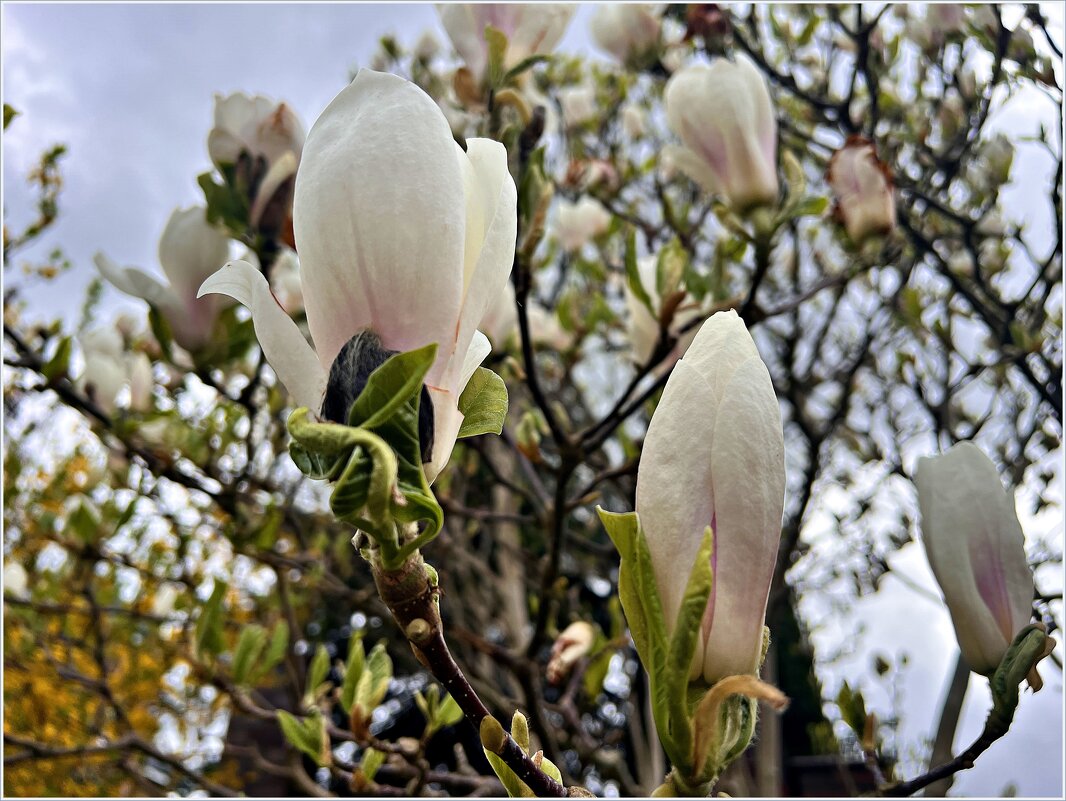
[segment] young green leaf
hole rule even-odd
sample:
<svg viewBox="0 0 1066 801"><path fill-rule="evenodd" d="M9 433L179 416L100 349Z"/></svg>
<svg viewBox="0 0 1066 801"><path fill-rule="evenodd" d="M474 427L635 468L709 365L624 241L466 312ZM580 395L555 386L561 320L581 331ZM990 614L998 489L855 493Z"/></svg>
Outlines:
<svg viewBox="0 0 1066 801"><path fill-rule="evenodd" d="M464 418L457 437L462 438L489 433L500 435L505 422L508 406L508 394L506 385L502 378L490 369L478 367L458 400L458 407Z"/></svg>

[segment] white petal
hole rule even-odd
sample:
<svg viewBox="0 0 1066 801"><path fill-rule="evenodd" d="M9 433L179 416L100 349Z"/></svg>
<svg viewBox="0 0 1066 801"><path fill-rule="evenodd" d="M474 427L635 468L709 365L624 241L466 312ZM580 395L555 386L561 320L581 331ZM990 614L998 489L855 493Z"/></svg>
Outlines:
<svg viewBox="0 0 1066 801"><path fill-rule="evenodd" d="M455 49L467 67L479 81L483 78L487 63L487 45L484 38L484 26L478 26L478 20L475 16L476 6L469 4L441 4L436 5L441 21Z"/></svg>
<svg viewBox="0 0 1066 801"><path fill-rule="evenodd" d="M711 684L726 676L754 673L758 667L766 602L779 545L785 488L784 449L780 409L767 368L757 356L742 363L733 373L716 414L710 470L714 487L716 534L715 608L704 660L703 678Z"/></svg>
<svg viewBox="0 0 1066 801"><path fill-rule="evenodd" d="M686 357L676 365L649 425L639 464L636 493L636 508L646 536L668 631L673 631L682 596L706 527L712 523L716 501L710 475L712 455L714 409L704 379L690 366Z"/></svg>
<svg viewBox="0 0 1066 801"><path fill-rule="evenodd" d="M474 334L471 344L465 356L459 381L459 390L460 394L483 361L490 354L492 347L487 337L478 329Z"/></svg>
<svg viewBox="0 0 1066 801"><path fill-rule="evenodd" d="M457 407L458 397L456 393L429 386L428 390L434 407L434 443L430 462L423 465L427 479L431 484L447 464L455 444L456 438L464 417Z"/></svg>
<svg viewBox="0 0 1066 801"><path fill-rule="evenodd" d="M205 208L200 206L176 209L169 218L159 243L159 261L177 298L184 304L197 308L192 302L198 297L197 292L204 280L215 272L229 258L229 238L223 231L207 222Z"/></svg>
<svg viewBox="0 0 1066 801"><path fill-rule="evenodd" d="M275 161L270 167L257 188L255 201L251 209L249 218L252 225L257 225L264 208L273 197L278 188L297 171L298 160L295 154L288 151Z"/></svg>
<svg viewBox="0 0 1066 801"><path fill-rule="evenodd" d="M268 283L262 273L246 262L236 261L227 264L204 282L199 294L220 293L231 297L250 308L258 341L275 372L299 406L305 406L315 413L319 411L326 386L327 374L322 368L314 351L304 338L296 324L282 308L270 291Z"/></svg>
<svg viewBox="0 0 1066 801"><path fill-rule="evenodd" d="M434 342L440 343L439 365L453 352L461 299L466 208L459 164L449 126L437 104L416 85L392 75L362 70L351 84L339 93L315 124L308 137L296 181L294 219L308 324L322 363L327 368L346 341L369 326L389 349L406 351Z"/></svg>
<svg viewBox="0 0 1066 801"><path fill-rule="evenodd" d="M160 283L157 279L137 268L129 267L123 268L101 252L94 254L94 262L104 278L123 293L145 300L150 304L161 309L174 308L178 305L176 298L169 288Z"/></svg>
<svg viewBox="0 0 1066 801"><path fill-rule="evenodd" d="M469 213L471 217L484 219L482 239L473 243L477 261L464 284L464 294L454 353L440 381L441 386L450 388L462 369L460 359L465 357L476 330L493 300L503 291L513 264L517 231L516 188L507 168L506 151L500 143L485 139L467 139L468 150L466 154L459 153L461 159L467 159L476 178L472 190L478 197L477 208ZM476 234L478 227L468 224L468 230Z"/></svg>

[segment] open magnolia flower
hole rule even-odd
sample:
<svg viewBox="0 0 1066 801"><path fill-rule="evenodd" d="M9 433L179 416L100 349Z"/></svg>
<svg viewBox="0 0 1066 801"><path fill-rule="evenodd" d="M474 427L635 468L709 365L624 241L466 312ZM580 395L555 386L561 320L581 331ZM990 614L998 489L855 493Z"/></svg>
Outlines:
<svg viewBox="0 0 1066 801"><path fill-rule="evenodd" d="M103 277L122 292L145 300L161 314L168 324L175 341L188 351L195 352L211 341L218 314L232 303L223 297L198 299L197 290L229 255L229 240L225 233L207 222L205 208L198 206L175 210L170 216L159 243L159 261L169 285L134 267L122 268L103 253L97 253L93 259Z"/></svg>
<svg viewBox="0 0 1066 801"><path fill-rule="evenodd" d="M1023 536L1012 493L1004 489L993 462L975 444L962 441L940 456L920 459L915 475L921 518L922 538L932 571L943 592L965 660L974 672L990 675L995 671L1016 634L1031 621L1034 581L1026 559Z"/></svg>
<svg viewBox="0 0 1066 801"><path fill-rule="evenodd" d="M770 95L763 75L747 57L739 55L734 62L718 57L710 64L694 64L677 71L668 82L664 94L669 126L683 141L683 147L668 147L677 166L709 192L722 195L737 210L773 203L779 194L776 167L777 127Z"/></svg>
<svg viewBox="0 0 1066 801"><path fill-rule="evenodd" d="M427 479L433 480L447 461L463 418L456 405L464 386L491 348L477 328L490 301L501 292L513 260L517 226L516 189L507 169L506 150L497 141L469 138L466 152L454 141L443 113L428 95L412 83L392 75L364 70L331 102L309 133L296 183L294 224L305 313L314 345L313 350L279 304L261 273L246 262L231 262L204 283L200 293L226 293L250 307L257 336L271 366L297 402L337 422L345 422L346 410L375 364L358 362L370 352L408 351L435 342L440 348L425 381L433 419L432 452L423 454Z"/></svg>
<svg viewBox="0 0 1066 801"><path fill-rule="evenodd" d="M294 112L284 103L277 103L263 96L251 97L243 93L236 93L226 97L215 94L214 125L208 136L208 151L213 163L221 170L240 164L242 153L249 159L247 180L255 187L251 203L249 223L254 227L258 225L265 209L279 191L296 173L305 137L303 127ZM291 186L281 199L284 216L288 216L287 208L291 203Z"/></svg>
<svg viewBox="0 0 1066 801"><path fill-rule="evenodd" d="M891 232L896 224L894 196L890 176L885 166L878 160L872 143L862 137L855 136L850 138L844 147L834 153L827 170L827 179L835 197L835 213L843 224L851 241L858 245L873 235L882 235Z"/></svg>
<svg viewBox="0 0 1066 801"><path fill-rule="evenodd" d="M151 394L153 383L151 363L146 354L139 352L134 353L126 350L119 330L114 327L104 327L91 330L81 335L80 342L84 359L84 369L74 385L105 412L110 415L115 413L119 393L128 384L130 391L129 408L138 411L147 411L151 406Z"/></svg>
<svg viewBox="0 0 1066 801"><path fill-rule="evenodd" d="M684 357L676 365L650 423L643 448L636 486L636 510L645 535L668 634L673 634L688 579L707 526L714 529L713 582L690 673L712 685L726 676L755 674L760 660L766 603L778 548L785 487L783 432L778 402L767 370L742 320L733 311L716 313L703 324Z"/></svg>
<svg viewBox="0 0 1066 801"><path fill-rule="evenodd" d="M441 21L455 48L478 84L484 83L488 64L488 46L485 36L485 28L490 25L507 36L507 48L504 58L504 68L508 70L530 56L551 53L560 41L575 10L573 4L543 3L488 3L460 4L441 4L437 6Z"/></svg>

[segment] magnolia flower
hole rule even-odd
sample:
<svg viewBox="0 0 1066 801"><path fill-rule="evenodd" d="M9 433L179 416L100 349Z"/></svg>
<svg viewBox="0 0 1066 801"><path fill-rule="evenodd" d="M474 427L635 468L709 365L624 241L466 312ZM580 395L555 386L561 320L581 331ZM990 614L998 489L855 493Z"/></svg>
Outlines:
<svg viewBox="0 0 1066 801"><path fill-rule="evenodd" d="M304 310L303 293L300 276L299 261L295 252L286 248L279 253L270 271L270 280L271 290L282 308L292 317Z"/></svg>
<svg viewBox="0 0 1066 801"><path fill-rule="evenodd" d="M175 584L167 582L159 586L152 598L151 607L151 613L158 617L168 617L174 610L175 603L180 595Z"/></svg>
<svg viewBox="0 0 1066 801"><path fill-rule="evenodd" d="M851 137L843 148L835 152L829 163L827 174L827 179L835 198L835 212L843 223L850 239L856 244L860 244L872 235L883 235L894 229L896 223L895 204L891 179L886 167L878 160L872 143L861 137Z"/></svg>
<svg viewBox="0 0 1066 801"><path fill-rule="evenodd" d="M627 282L625 286L626 303L629 315L627 325L634 362L642 365L647 363L651 357L658 341L660 329L659 319L650 312L643 302L634 295ZM639 276L654 308L658 310L662 302L656 284L658 258L652 254L638 259L637 263ZM701 317L701 311L693 306L675 312L669 330L672 335L678 336L679 332L694 320ZM667 363L671 364L685 354L697 333L698 328L694 326L681 334Z"/></svg>
<svg viewBox="0 0 1066 801"><path fill-rule="evenodd" d="M208 151L213 163L221 170L238 164L243 153L250 160L248 177L255 187L251 205L249 220L253 226L258 225L265 209L281 187L296 174L305 137L302 125L292 110L284 103L277 103L263 96L251 97L243 93L236 93L226 97L215 94L214 125L208 136ZM285 207L291 205L291 189L282 200ZM286 207L284 217L288 216Z"/></svg>
<svg viewBox="0 0 1066 801"><path fill-rule="evenodd" d="M553 644L546 672L546 676L549 682L554 685L565 679L579 659L586 655L592 647L595 637L595 631L589 623L582 621L576 621L568 626L557 638Z"/></svg>
<svg viewBox="0 0 1066 801"><path fill-rule="evenodd" d="M701 625L691 675L712 684L726 676L756 673L760 657L766 604L778 547L785 486L783 434L779 408L770 376L742 320L733 311L716 313L705 322L683 358L676 364L648 428L637 477L636 508L647 542L668 633L673 633L690 570L707 526L714 528L713 585Z"/></svg>
<svg viewBox="0 0 1066 801"><path fill-rule="evenodd" d="M655 50L659 43L661 28L660 18L662 11L662 4L632 3L599 5L590 22L592 37L598 46L624 64L633 64L642 60Z"/></svg>
<svg viewBox="0 0 1066 801"><path fill-rule="evenodd" d="M313 349L271 293L263 274L245 262L231 262L204 283L200 294L220 292L230 295L251 308L256 334L268 360L297 403L341 423L357 393L358 369L366 375L375 365L351 365L370 343L386 351L408 351L435 342L440 347L425 380L433 421L432 443L423 441L427 478L433 480L447 461L463 418L457 407L459 395L491 346L476 328L490 300L503 289L513 260L517 225L516 192L502 144L486 139L468 138L466 153L453 139L442 111L423 90L396 76L364 70L328 106L309 133L296 185L294 219L304 306Z"/></svg>
<svg viewBox="0 0 1066 801"><path fill-rule="evenodd" d="M975 444L962 441L940 456L920 459L915 475L921 518L922 538L932 571L944 594L964 659L974 671L987 675L993 673L1015 635L1031 621L1034 582L1026 560L1023 536L1012 493L1004 490L993 462Z"/></svg>
<svg viewBox="0 0 1066 801"><path fill-rule="evenodd" d="M587 85L566 87L557 91L564 123L567 128L573 128L595 117L598 111L594 87Z"/></svg>
<svg viewBox="0 0 1066 801"><path fill-rule="evenodd" d="M19 599L24 599L29 596L28 583L28 576L25 569L21 563L13 561L5 561L3 565L3 586L4 594Z"/></svg>
<svg viewBox="0 0 1066 801"><path fill-rule="evenodd" d="M587 196L582 198L575 204L561 197L558 203L558 212L556 232L563 250L569 254L580 250L585 243L607 231L612 219L611 214L596 200Z"/></svg>
<svg viewBox="0 0 1066 801"><path fill-rule="evenodd" d="M774 111L765 79L753 63L746 56L738 56L735 63L719 57L710 65L694 64L680 70L670 78L664 91L669 126L681 139L685 146L670 148L678 166L708 191L722 195L738 210L775 202L778 192L776 165L777 130Z"/></svg>
<svg viewBox="0 0 1066 801"><path fill-rule="evenodd" d="M568 167L564 180L564 186L586 192L594 188L602 186L610 192L618 190L619 180L618 171L610 161L603 159L588 159L586 160L573 160Z"/></svg>
<svg viewBox="0 0 1066 801"><path fill-rule="evenodd" d="M151 362L143 352L131 353L126 351L122 336L116 327L103 327L88 331L78 338L83 352L84 366L80 376L75 382L76 389L85 394L108 415L115 413L119 394L127 384L130 389L129 407L136 411L145 411L151 408L151 394L153 383Z"/></svg>
<svg viewBox="0 0 1066 801"><path fill-rule="evenodd" d="M414 48L414 53L416 57L423 61L430 61L439 53L441 45L436 36L430 31L425 31L417 41Z"/></svg>
<svg viewBox="0 0 1066 801"><path fill-rule="evenodd" d="M229 240L223 232L207 222L203 206L175 210L169 218L159 244L159 261L170 285L166 285L135 267L122 268L103 253L97 253L93 259L103 277L122 292L145 300L159 311L168 323L175 341L186 350L197 351L211 340L219 311L232 304L223 298L197 299L197 288L229 255Z"/></svg>
<svg viewBox="0 0 1066 801"><path fill-rule="evenodd" d="M623 107L621 114L623 130L628 137L633 138L637 138L643 135L646 129L646 114L643 109L632 103Z"/></svg>
<svg viewBox="0 0 1066 801"><path fill-rule="evenodd" d="M479 84L484 82L488 63L488 47L485 37L485 28L489 25L505 34L508 44L504 59L504 69L511 69L529 56L551 53L559 42L574 12L574 6L569 4L541 3L518 4L500 3L480 3L476 4L438 4L437 8L443 25L456 50Z"/></svg>

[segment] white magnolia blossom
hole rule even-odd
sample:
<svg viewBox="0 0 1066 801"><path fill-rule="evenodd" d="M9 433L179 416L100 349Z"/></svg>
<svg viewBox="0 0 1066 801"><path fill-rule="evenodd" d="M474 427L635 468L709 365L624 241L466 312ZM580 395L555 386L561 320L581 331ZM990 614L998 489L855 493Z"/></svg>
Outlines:
<svg viewBox="0 0 1066 801"><path fill-rule="evenodd" d="M663 4L635 3L611 3L598 6L589 25L593 39L599 47L623 64L633 63L645 57L659 46Z"/></svg>
<svg viewBox="0 0 1066 801"><path fill-rule="evenodd" d="M563 250L569 253L577 252L588 242L607 231L612 219L610 212L598 201L585 195L575 204L564 198L559 198L557 210L556 233Z"/></svg>
<svg viewBox="0 0 1066 801"><path fill-rule="evenodd" d="M883 164L878 160L872 143L860 137L854 137L830 159L827 175L827 179L834 196L836 212L842 221L850 239L859 245L871 235L883 235L893 230L896 223L895 200L890 178Z"/></svg>
<svg viewBox="0 0 1066 801"><path fill-rule="evenodd" d="M548 664L546 670L546 676L550 684L558 684L570 673L576 663L590 651L595 639L595 631L591 625L583 620L572 623L558 636L553 644Z"/></svg>
<svg viewBox="0 0 1066 801"><path fill-rule="evenodd" d="M707 526L714 528L713 585L700 629L691 675L712 684L726 676L756 673L760 657L766 604L778 548L785 487L783 432L779 407L770 376L742 320L733 311L714 314L703 325L683 358L676 364L649 425L638 470L636 508L647 542L668 632L674 631L686 584Z"/></svg>
<svg viewBox="0 0 1066 801"><path fill-rule="evenodd" d="M595 90L592 86L585 84L576 86L562 88L558 91L558 95L564 123L567 128L574 128L596 117L599 110L596 99Z"/></svg>
<svg viewBox="0 0 1066 801"><path fill-rule="evenodd" d="M169 218L159 244L159 261L169 285L134 267L122 268L103 253L96 253L94 261L104 278L124 293L145 300L159 311L169 325L175 341L188 351L197 351L211 340L218 314L232 302L220 297L197 299L197 289L229 256L229 240L224 232L207 222L204 207L195 206L175 210Z"/></svg>
<svg viewBox="0 0 1066 801"><path fill-rule="evenodd" d="M263 159L263 171L250 207L250 222L256 226L264 209L280 186L296 173L305 137L303 127L295 113L283 102L277 102L265 97L235 93L229 96L215 95L214 125L208 136L208 151L212 161L219 168L237 163L243 152L254 162Z"/></svg>
<svg viewBox="0 0 1066 801"><path fill-rule="evenodd" d="M315 412L321 409L333 360L354 335L366 330L376 335L387 350L407 351L437 342L440 350L425 380L434 411L434 440L425 475L432 481L447 462L463 418L457 407L460 392L491 347L477 327L488 305L505 284L513 259L517 225L516 192L502 144L486 139L468 138L466 152L454 141L444 115L434 101L416 85L393 75L363 70L325 109L308 136L296 185L294 220L304 305L314 349L272 295L263 274L245 262L231 262L204 283L200 293L227 293L251 309L257 337L272 367L295 400Z"/></svg>
<svg viewBox="0 0 1066 801"><path fill-rule="evenodd" d="M179 596L179 592L177 586L172 583L168 582L161 585L157 590L152 598L151 611L153 615L160 617L166 617L172 614L174 610L175 604Z"/></svg>
<svg viewBox="0 0 1066 801"><path fill-rule="evenodd" d="M3 566L3 590L5 595L20 599L25 599L29 596L28 577L26 570L19 562L5 560Z"/></svg>
<svg viewBox="0 0 1066 801"><path fill-rule="evenodd" d="M777 127L772 103L764 77L748 58L741 55L733 62L719 57L710 65L700 63L685 67L672 76L666 85L665 100L670 128L682 139L683 145L668 148L680 169L710 192L724 196L738 210L775 202L779 191L776 169Z"/></svg>
<svg viewBox="0 0 1066 801"><path fill-rule="evenodd" d="M652 355L658 340L660 327L658 319L632 291L626 281L625 292L628 313L627 328L634 361L638 364L646 364ZM657 290L656 283L658 258L652 254L640 258L637 263L639 276L654 308L658 309L662 301ZM690 323L702 315L701 309L690 304L675 313L669 330L675 337ZM696 336L699 327L694 325L682 334L666 362L670 364L682 357Z"/></svg>
<svg viewBox="0 0 1066 801"><path fill-rule="evenodd" d="M488 47L485 37L485 27L490 26L500 31L507 37L508 44L503 66L508 70L530 56L551 53L560 41L575 10L573 4L543 3L488 3L466 4L437 4L442 24L461 58L479 83L484 81L488 64Z"/></svg>
<svg viewBox="0 0 1066 801"><path fill-rule="evenodd" d="M933 573L944 594L963 656L972 670L987 675L993 673L1017 632L1031 621L1034 590L1033 578L1026 559L1023 534L1016 512L1013 492L1004 489L993 462L975 444L962 441L940 456L920 459L915 475L921 518L922 539Z"/></svg>
<svg viewBox="0 0 1066 801"><path fill-rule="evenodd" d="M270 281L271 289L283 309L291 316L297 315L304 310L303 292L300 275L299 260L295 252L284 247L277 257L270 272Z"/></svg>
<svg viewBox="0 0 1066 801"><path fill-rule="evenodd" d="M627 136L634 139L644 135L646 128L646 113L641 107L633 103L629 103L623 107L621 114L623 130Z"/></svg>
<svg viewBox="0 0 1066 801"><path fill-rule="evenodd" d="M127 352L121 333L116 326L106 326L87 331L79 337L84 363L82 371L75 383L76 388L87 396L108 415L113 414L118 407L118 398L124 387L128 386L130 391L129 408L138 411L145 411L151 408L151 394L153 385L152 364L144 352Z"/></svg>
<svg viewBox="0 0 1066 801"><path fill-rule="evenodd" d="M480 327L491 343L493 352L504 353L511 344L518 341L519 329L514 288L509 280L490 303L482 319ZM556 350L564 350L570 345L571 337L560 325L555 315L530 299L527 311L527 317L533 343L547 346Z"/></svg>

